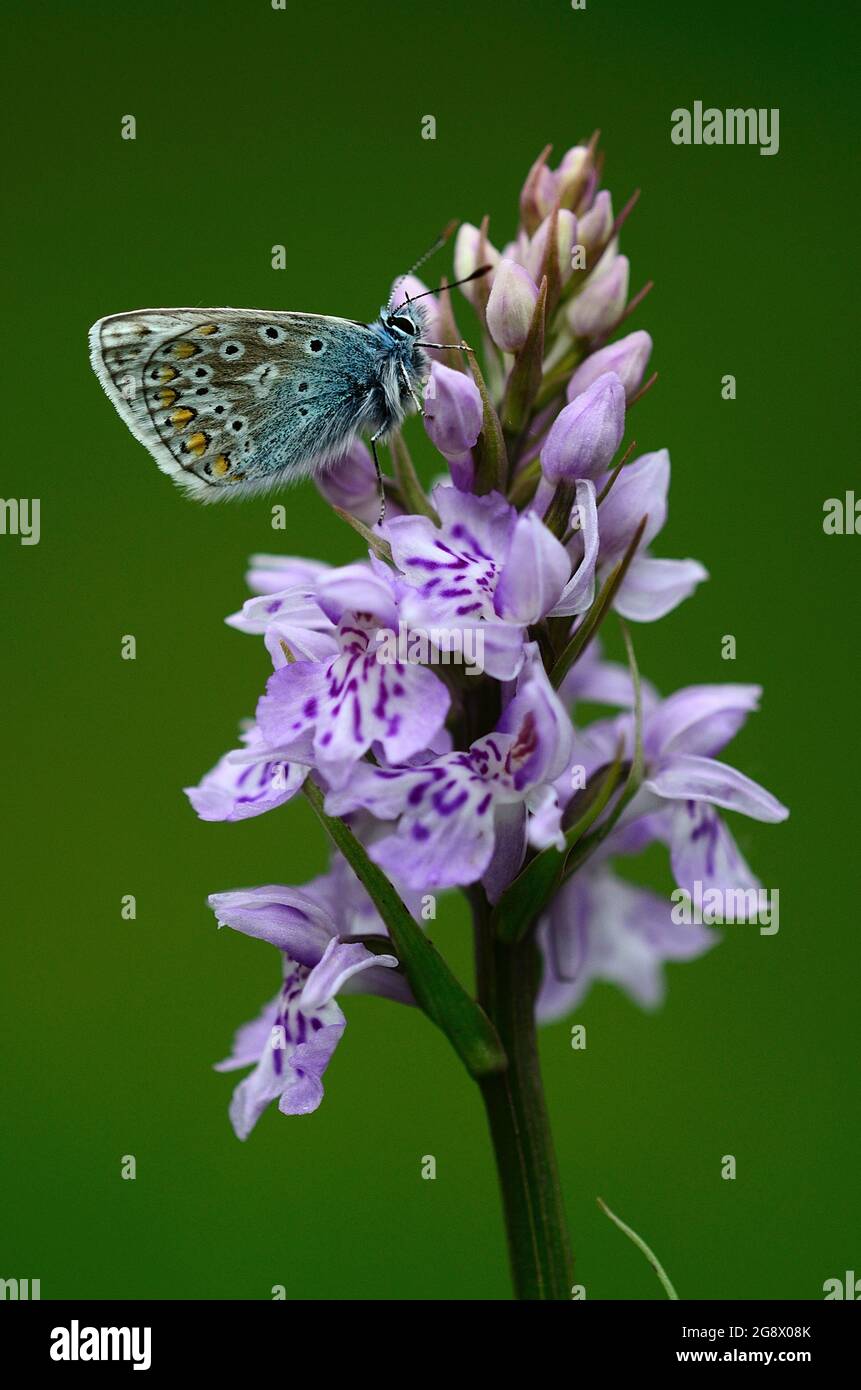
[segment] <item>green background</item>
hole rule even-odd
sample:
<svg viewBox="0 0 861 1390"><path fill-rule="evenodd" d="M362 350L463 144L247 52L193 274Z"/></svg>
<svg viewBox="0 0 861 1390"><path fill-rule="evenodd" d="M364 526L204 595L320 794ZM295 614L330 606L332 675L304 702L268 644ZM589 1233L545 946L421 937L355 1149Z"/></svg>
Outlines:
<svg viewBox="0 0 861 1390"><path fill-rule="evenodd" d="M855 85L846 5L601 2L575 13L567 0L334 3L204 0L127 5L7 4L8 70L4 83L6 271L3 496L42 498L41 544L0 537L4 600L3 879L7 1057L2 1096L3 1194L0 1277L41 1278L43 1297L267 1298L276 1283L293 1299L506 1299L510 1288L491 1156L478 1095L441 1036L421 1018L378 1000L348 1001L349 1031L326 1077L326 1100L313 1118L289 1120L270 1110L244 1146L226 1122L233 1079L209 1069L277 983L277 956L263 944L214 929L207 892L273 881L301 883L324 868L324 844L303 803L237 826L199 823L180 793L234 743L236 720L252 713L269 666L262 645L223 626L243 599L246 556L272 548L345 563L359 547L309 485L289 493L287 532L273 532L265 499L205 510L182 498L116 417L87 363L86 328L100 315L150 305L229 303L372 317L397 275L451 217L490 221L498 245L512 234L521 179L545 141L560 154L599 125L617 208L638 185L644 195L623 236L635 290L650 277L657 286L632 324L652 332L660 381L635 414L640 447L670 446L674 467L670 517L657 553L701 558L712 580L672 616L634 632L641 666L665 692L692 681L762 680L766 699L728 756L793 808L787 825L734 824L743 849L766 885L782 893L778 936L737 927L703 960L670 968L667 1005L648 1017L612 988L598 985L575 1017L588 1026L588 1050L572 1052L567 1022L542 1034L546 1078L580 1279L593 1299L662 1297L647 1264L595 1207L598 1193L655 1246L683 1297L821 1298L823 1280L861 1266L857 1218L857 578L861 538L822 534L822 501L861 483L849 414L857 306L851 312ZM705 105L780 107L781 152L671 145L670 111ZM446 898L433 934L458 969L469 972L466 916ZM664 855L644 865L653 886L670 888ZM137 921L120 920L120 897L137 895ZM720 1179L721 1155L737 1156L737 1181ZM723 634L737 636L736 663L720 660ZM720 377L737 376L738 400L721 400ZM437 1181L420 1180L423 1154L436 1155ZM137 637L137 661L119 659L125 633ZM270 268L273 244L287 245L287 270ZM137 141L120 140L124 114L136 115ZM124 1154L137 1157L137 1181L119 1177ZM421 116L433 113L437 141L420 139ZM429 464L419 423L408 434Z"/></svg>

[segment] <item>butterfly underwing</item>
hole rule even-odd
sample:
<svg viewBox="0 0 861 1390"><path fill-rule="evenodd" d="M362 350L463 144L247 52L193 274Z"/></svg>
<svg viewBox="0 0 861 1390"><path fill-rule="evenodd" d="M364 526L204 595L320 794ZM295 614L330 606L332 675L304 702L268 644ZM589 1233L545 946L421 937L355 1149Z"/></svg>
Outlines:
<svg viewBox="0 0 861 1390"><path fill-rule="evenodd" d="M267 490L337 463L360 432L375 441L399 426L410 409L420 409L418 397L430 367L421 339L425 324L422 307L409 300L399 306L383 308L373 324L302 313L230 309L161 309L133 311L100 319L89 332L92 366L118 413L162 469L193 496L203 501Z"/></svg>

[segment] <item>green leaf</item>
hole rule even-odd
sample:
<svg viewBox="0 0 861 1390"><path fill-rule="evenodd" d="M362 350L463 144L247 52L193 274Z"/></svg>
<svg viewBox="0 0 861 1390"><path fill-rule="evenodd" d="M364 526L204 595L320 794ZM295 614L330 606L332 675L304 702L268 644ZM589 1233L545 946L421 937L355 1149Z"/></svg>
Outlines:
<svg viewBox="0 0 861 1390"><path fill-rule="evenodd" d="M636 1232L619 1218L600 1198L596 1199L600 1208L619 1229L623 1232L644 1255L654 1270L669 1299L678 1302L678 1296L670 1280L659 1261L650 1248Z"/></svg>
<svg viewBox="0 0 861 1390"><path fill-rule="evenodd" d="M481 397L483 409L483 420L481 432L473 450L476 468L475 473L475 492L481 495L503 488L508 471L507 453L501 425L478 362L473 354L469 363L475 383Z"/></svg>
<svg viewBox="0 0 861 1390"><path fill-rule="evenodd" d="M557 689L567 673L597 632L608 612L630 564L639 546L649 517L644 515L624 555L611 572L585 618L555 663L550 674L551 683Z"/></svg>
<svg viewBox="0 0 861 1390"><path fill-rule="evenodd" d="M491 921L498 937L509 943L520 941L549 901L563 877L569 854L605 808L618 784L621 771L621 751L600 780L594 778L572 803L573 822L565 832L565 848L561 850L554 846L549 846L536 855L506 889L493 911Z"/></svg>
<svg viewBox="0 0 861 1390"><path fill-rule="evenodd" d="M322 791L308 778L303 786L304 793L328 835L350 865L370 896L387 928L398 959L410 983L417 1002L428 1016L446 1035L472 1075L477 1078L504 1070L507 1065L507 1059L495 1029L485 1013L466 991L412 917L381 868L372 861L345 821L325 814Z"/></svg>
<svg viewBox="0 0 861 1390"><path fill-rule="evenodd" d="M360 535L372 551L382 560L394 568L394 560L390 545L387 541L373 532L361 521L350 513L338 507L333 507L334 512Z"/></svg>

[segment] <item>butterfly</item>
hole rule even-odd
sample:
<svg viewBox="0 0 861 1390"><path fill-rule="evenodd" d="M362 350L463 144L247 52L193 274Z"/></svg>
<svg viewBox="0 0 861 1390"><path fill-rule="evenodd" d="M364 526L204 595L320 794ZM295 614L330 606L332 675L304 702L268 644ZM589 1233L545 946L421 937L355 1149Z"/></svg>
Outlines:
<svg viewBox="0 0 861 1390"><path fill-rule="evenodd" d="M133 311L100 319L89 332L91 361L98 378L121 417L166 474L202 502L263 491L334 465L361 432L369 435L382 495L382 480L375 444L402 424L409 411L421 409L419 394L429 374L428 349L454 346L423 341L427 317L417 295L393 306L394 296L372 324L315 314L257 310L182 308Z"/></svg>

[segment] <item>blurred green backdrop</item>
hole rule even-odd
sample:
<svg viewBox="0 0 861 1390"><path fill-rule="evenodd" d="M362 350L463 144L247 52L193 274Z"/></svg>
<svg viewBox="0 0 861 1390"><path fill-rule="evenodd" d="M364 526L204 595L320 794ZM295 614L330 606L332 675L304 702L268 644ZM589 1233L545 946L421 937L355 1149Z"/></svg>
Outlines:
<svg viewBox="0 0 861 1390"><path fill-rule="evenodd" d="M660 1297L650 1269L595 1207L598 1193L653 1243L684 1297L821 1298L823 1280L858 1266L856 799L858 537L823 535L822 501L861 483L849 418L852 322L846 249L859 212L848 177L857 164L849 7L735 0L703 9L680 0L591 0L581 13L566 0L438 0L432 5L251 0L152 0L140 7L45 2L6 6L7 255L5 497L41 497L41 544L0 537L4 582L4 937L7 985L0 1277L40 1277L43 1297L267 1298L278 1283L291 1299L506 1298L510 1290L491 1155L477 1093L432 1026L381 1001L347 1001L350 1024L315 1117L290 1121L270 1110L246 1145L236 1142L225 1115L233 1080L209 1069L275 986L279 964L269 947L214 928L207 892L270 881L302 882L323 868L325 846L303 803L237 826L198 823L180 792L233 744L237 718L251 713L268 671L263 645L222 625L243 599L246 556L275 548L346 562L359 548L309 485L290 494L288 532L272 532L266 500L204 510L183 499L117 419L87 363L86 328L99 315L149 305L230 303L372 317L392 282L449 218L490 219L497 244L513 233L519 184L548 140L557 154L599 125L617 207L639 185L644 196L623 237L636 289L650 276L657 286L633 323L652 331L661 383L636 410L640 447L670 446L674 465L670 519L657 551L704 560L712 581L671 617L634 633L641 665L665 692L691 681L762 680L765 707L733 745L729 758L793 807L787 826L734 825L754 869L782 894L779 936L737 927L702 961L670 968L667 1005L650 1018L609 987L596 987L576 1017L588 1027L588 1050L572 1052L566 1023L543 1034L544 1063L580 1278L589 1298ZM669 138L671 109L705 105L780 107L781 152L769 159L750 148L675 148ZM465 915L447 899L434 935L459 969L469 972ZM661 856L647 861L652 884L670 887ZM120 897L137 895L137 921L121 921ZM737 375L738 400L721 400L720 377ZM422 1154L437 1156L437 1181L419 1178ZM720 1179L721 1155L737 1156L737 1181ZM737 636L737 662L720 660L724 633ZM137 661L119 659L124 633L137 636ZM437 116L437 141L420 139L422 115ZM120 139L122 115L136 115L137 141ZM287 245L287 270L270 268L273 244ZM124 1154L137 1157L137 1181L120 1180Z"/></svg>

